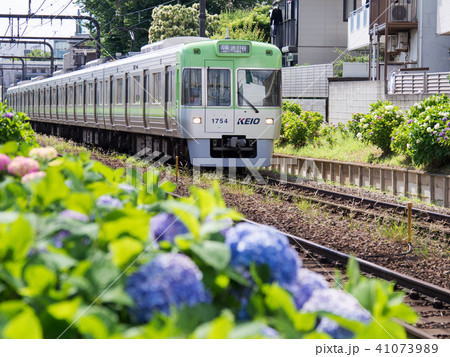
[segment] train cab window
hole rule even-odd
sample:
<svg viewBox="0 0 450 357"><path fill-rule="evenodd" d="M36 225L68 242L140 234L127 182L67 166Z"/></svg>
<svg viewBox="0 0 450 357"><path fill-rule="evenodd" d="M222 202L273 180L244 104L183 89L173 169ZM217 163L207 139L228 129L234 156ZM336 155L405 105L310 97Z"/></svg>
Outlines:
<svg viewBox="0 0 450 357"><path fill-rule="evenodd" d="M116 80L116 96L115 100L116 104L122 104L123 100L123 80L124 79L120 78Z"/></svg>
<svg viewBox="0 0 450 357"><path fill-rule="evenodd" d="M202 69L184 69L182 77L182 105L195 106L202 106Z"/></svg>
<svg viewBox="0 0 450 357"><path fill-rule="evenodd" d="M231 106L231 74L230 70L226 69L208 69L207 94L207 106Z"/></svg>
<svg viewBox="0 0 450 357"><path fill-rule="evenodd" d="M139 76L134 76L132 77L131 88L131 99L133 104L139 104L141 100L141 94L140 96L141 90L141 77Z"/></svg>
<svg viewBox="0 0 450 357"><path fill-rule="evenodd" d="M150 98L152 103L156 104L161 102L161 73L159 72L157 73L153 73L152 76L152 84Z"/></svg>
<svg viewBox="0 0 450 357"><path fill-rule="evenodd" d="M238 95L238 105L242 107L256 107L260 106L265 107L276 107L281 106L281 70L268 70L246 69L242 69L238 71L237 79L238 83L237 93Z"/></svg>

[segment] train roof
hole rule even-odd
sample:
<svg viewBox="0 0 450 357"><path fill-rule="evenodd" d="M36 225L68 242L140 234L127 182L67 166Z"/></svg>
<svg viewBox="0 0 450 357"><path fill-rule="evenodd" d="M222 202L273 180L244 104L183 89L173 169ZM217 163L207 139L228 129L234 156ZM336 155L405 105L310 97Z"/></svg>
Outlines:
<svg viewBox="0 0 450 357"><path fill-rule="evenodd" d="M19 83L15 86L8 88L8 90L12 90L16 88L32 86L38 83L43 84L51 82L55 80L62 80L76 76L81 76L92 72L96 70L105 70L119 66L126 66L142 59L145 59L159 57L166 55L173 55L185 48L188 48L193 46L202 48L221 41L241 43L252 43L252 46L274 47L274 49L278 49L274 45L246 40L233 40L227 39L213 40L208 38L190 36L180 37L171 38L146 45L142 47L140 53L130 57L116 60L111 60L106 62L103 58L93 61L85 68L78 70L59 74L54 76L39 80L32 80L26 83Z"/></svg>

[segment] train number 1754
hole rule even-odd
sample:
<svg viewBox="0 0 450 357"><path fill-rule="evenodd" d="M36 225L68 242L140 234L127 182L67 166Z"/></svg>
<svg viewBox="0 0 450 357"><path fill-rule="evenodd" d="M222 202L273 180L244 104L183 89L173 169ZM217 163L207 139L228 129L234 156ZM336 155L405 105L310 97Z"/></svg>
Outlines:
<svg viewBox="0 0 450 357"><path fill-rule="evenodd" d="M226 118L213 118L211 119L213 124L226 124L228 123L228 119Z"/></svg>

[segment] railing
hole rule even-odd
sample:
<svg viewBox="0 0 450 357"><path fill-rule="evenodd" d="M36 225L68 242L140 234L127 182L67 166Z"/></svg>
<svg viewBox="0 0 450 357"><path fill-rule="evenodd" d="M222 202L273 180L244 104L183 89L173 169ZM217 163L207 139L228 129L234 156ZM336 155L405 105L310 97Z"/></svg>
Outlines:
<svg viewBox="0 0 450 357"><path fill-rule="evenodd" d="M450 82L448 78L450 72L442 72L438 73L404 73L395 75L395 83L394 94L413 94L428 93L432 94L441 93L450 93Z"/></svg>

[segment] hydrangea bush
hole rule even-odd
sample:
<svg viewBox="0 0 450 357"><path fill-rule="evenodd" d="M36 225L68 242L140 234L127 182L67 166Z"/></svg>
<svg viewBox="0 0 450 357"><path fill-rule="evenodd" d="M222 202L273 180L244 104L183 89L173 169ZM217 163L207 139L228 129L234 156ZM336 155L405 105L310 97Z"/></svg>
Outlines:
<svg viewBox="0 0 450 357"><path fill-rule="evenodd" d="M216 184L209 191L193 187L189 198L174 199L167 194L176 188L169 181L161 182L157 171L144 173L142 178L149 186L143 187L141 180L127 181L124 169L112 169L90 159L87 155L57 157L12 149L12 145L6 144L0 147L1 174L0 185L0 337L7 338L320 338L340 337L405 338L405 330L392 319L416 322L416 314L401 302L401 293L394 292L392 284L362 277L354 264L349 265L349 280L345 284L337 278L341 290L332 287L320 276L303 268L297 253L282 233L270 227L237 222L242 218L238 213L226 207ZM17 156L35 161L20 159L16 169L8 170L12 163L17 163ZM27 175L36 175L26 180Z"/></svg>
<svg viewBox="0 0 450 357"><path fill-rule="evenodd" d="M323 120L323 116L316 112L305 111L297 104L288 100L283 102L283 108L282 121L280 135L280 139L281 143L286 143L294 146L295 147L300 147L305 145L314 139L317 135L321 127Z"/></svg>
<svg viewBox="0 0 450 357"><path fill-rule="evenodd" d="M24 142L31 145L36 145L34 133L29 122L29 118L23 113L16 113L11 111L7 108L6 104L0 102L0 144L2 144L10 141L13 142Z"/></svg>
<svg viewBox="0 0 450 357"><path fill-rule="evenodd" d="M372 144L380 148L385 153L391 152L391 142L392 134L404 120L404 112L398 107L387 101L382 102L380 100L370 105L369 113L365 115L358 113L353 114L352 119L348 126L350 131L359 139Z"/></svg>
<svg viewBox="0 0 450 357"><path fill-rule="evenodd" d="M445 95L434 95L413 106L406 114L407 118L394 133L391 140L391 147L396 153L403 154L409 157L414 164L419 165L430 165L435 167L447 162L450 157L450 99Z"/></svg>

